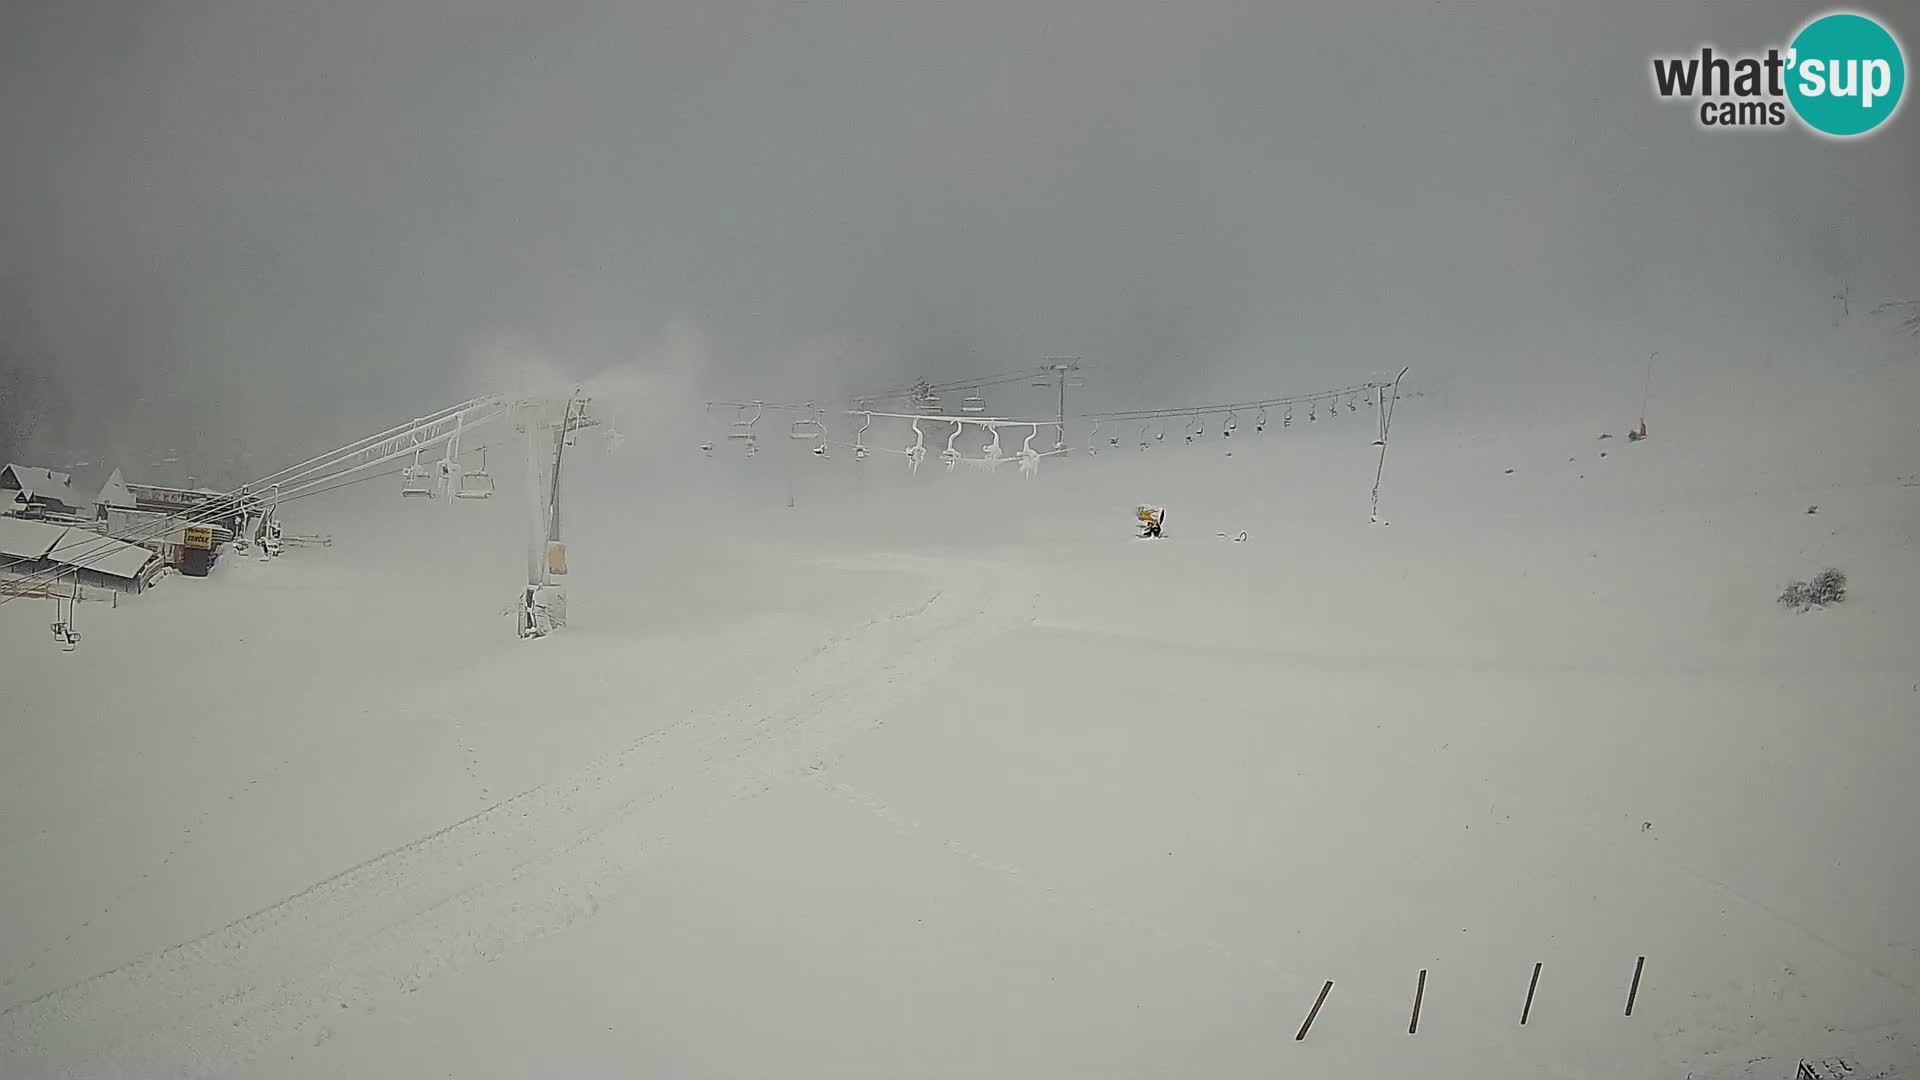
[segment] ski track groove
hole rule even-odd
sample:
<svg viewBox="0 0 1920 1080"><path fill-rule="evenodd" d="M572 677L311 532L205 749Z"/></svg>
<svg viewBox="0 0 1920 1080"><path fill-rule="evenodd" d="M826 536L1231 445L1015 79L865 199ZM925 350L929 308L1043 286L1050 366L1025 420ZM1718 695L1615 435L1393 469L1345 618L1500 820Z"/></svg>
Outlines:
<svg viewBox="0 0 1920 1080"><path fill-rule="evenodd" d="M933 675L959 653L1032 622L1034 608L983 582L958 596L938 591L913 609L872 619L859 629L829 636L791 672L722 709L674 721L556 781L539 785L347 869L220 928L0 1012L0 1076L216 1075L345 1011L415 990L440 972L561 930L595 914L607 892L680 827L802 774L816 755L885 722L898 706L895 687Z"/></svg>

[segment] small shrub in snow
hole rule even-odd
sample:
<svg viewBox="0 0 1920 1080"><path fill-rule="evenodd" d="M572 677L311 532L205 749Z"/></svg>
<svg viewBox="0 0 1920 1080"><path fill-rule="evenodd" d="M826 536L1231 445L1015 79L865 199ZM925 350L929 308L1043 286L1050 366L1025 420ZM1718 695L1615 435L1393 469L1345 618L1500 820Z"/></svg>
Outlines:
<svg viewBox="0 0 1920 1080"><path fill-rule="evenodd" d="M1792 610L1804 611L1845 601L1847 582L1845 574L1837 568L1826 568L1809 581L1798 581L1790 583L1777 598L1778 603Z"/></svg>
<svg viewBox="0 0 1920 1080"><path fill-rule="evenodd" d="M1845 574L1837 568L1826 568L1815 576L1809 584L1812 602L1817 605L1823 606L1844 601L1846 594L1847 580Z"/></svg>

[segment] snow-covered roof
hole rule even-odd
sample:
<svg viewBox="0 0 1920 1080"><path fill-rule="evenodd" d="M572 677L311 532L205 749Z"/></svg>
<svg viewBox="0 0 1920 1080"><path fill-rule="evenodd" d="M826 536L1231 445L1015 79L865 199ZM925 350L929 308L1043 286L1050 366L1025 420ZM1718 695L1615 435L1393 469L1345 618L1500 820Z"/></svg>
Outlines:
<svg viewBox="0 0 1920 1080"><path fill-rule="evenodd" d="M125 579L134 579L157 555L148 549L102 536L89 530L12 517L0 517L0 554L10 559L37 560L46 559Z"/></svg>
<svg viewBox="0 0 1920 1080"><path fill-rule="evenodd" d="M136 506L136 501L128 488L120 469L115 468L97 495L95 502L100 505L123 508L132 508Z"/></svg>
<svg viewBox="0 0 1920 1080"><path fill-rule="evenodd" d="M137 578L150 561L158 560L158 555L149 549L108 539L100 538L96 544L89 544L82 559L87 570L103 573L129 580ZM98 550L103 545L107 550Z"/></svg>
<svg viewBox="0 0 1920 1080"><path fill-rule="evenodd" d="M39 498L53 500L71 508L87 505L87 501L72 491L70 474L42 468L9 463L0 472L0 488L11 488L31 491Z"/></svg>
<svg viewBox="0 0 1920 1080"><path fill-rule="evenodd" d="M67 526L53 525L42 522L12 517L0 516L0 555L10 559L38 560L44 557L68 530Z"/></svg>

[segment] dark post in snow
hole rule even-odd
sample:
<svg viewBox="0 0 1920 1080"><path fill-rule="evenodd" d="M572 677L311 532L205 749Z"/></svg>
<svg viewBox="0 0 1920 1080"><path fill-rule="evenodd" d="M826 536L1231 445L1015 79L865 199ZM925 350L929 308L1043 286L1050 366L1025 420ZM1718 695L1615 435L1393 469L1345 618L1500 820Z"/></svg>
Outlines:
<svg viewBox="0 0 1920 1080"><path fill-rule="evenodd" d="M1542 962L1537 962L1534 966L1520 1023L1523 1027L1527 1023L1542 968Z"/></svg>
<svg viewBox="0 0 1920 1080"><path fill-rule="evenodd" d="M1408 1032L1410 1034L1416 1034L1424 993L1424 987L1427 975L1427 969L1421 969L1418 976L1416 991Z"/></svg>
<svg viewBox="0 0 1920 1080"><path fill-rule="evenodd" d="M1049 357L1046 361L1042 371L1056 380L1059 397L1057 420L1058 439L1054 449L1063 451L1066 447L1067 434L1065 426L1065 391L1069 381L1080 370L1081 357Z"/></svg>
<svg viewBox="0 0 1920 1080"><path fill-rule="evenodd" d="M549 496L549 506L547 516L548 533L547 538L550 542L562 540L560 525L560 485L562 464L567 438L574 422L573 413L574 401L578 394L577 389L575 395L569 397L564 410L562 420L555 434L556 441Z"/></svg>
<svg viewBox="0 0 1920 1080"><path fill-rule="evenodd" d="M1638 987L1640 983L1646 957L1641 955L1636 963L1626 1004L1624 1016L1632 1017Z"/></svg>
<svg viewBox="0 0 1920 1080"><path fill-rule="evenodd" d="M1303 1041L1306 1037L1310 1027L1327 997L1333 985L1333 981L1328 979L1325 983L1309 1013L1303 1022L1296 1035L1296 1041Z"/></svg>

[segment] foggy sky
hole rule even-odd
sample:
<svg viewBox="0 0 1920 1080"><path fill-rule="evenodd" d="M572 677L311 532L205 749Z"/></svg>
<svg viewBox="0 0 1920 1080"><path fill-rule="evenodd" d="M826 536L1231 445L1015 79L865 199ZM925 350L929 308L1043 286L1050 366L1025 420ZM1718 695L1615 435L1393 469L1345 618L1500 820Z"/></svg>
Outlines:
<svg viewBox="0 0 1920 1080"><path fill-rule="evenodd" d="M1238 397L1318 388L1418 360L1429 383L1500 379L1563 345L1577 361L1619 355L1630 366L1663 340L1704 340L1821 306L1843 279L1865 301L1920 292L1920 121L1910 102L1889 132L1844 146L1797 131L1710 135L1650 93L1651 54L1777 45L1818 8L1786 3L1172 3L1103 0L943 3L736 2L506 3L496 0L211 4L65 1L0 9L0 363L54 372L72 406L68 447L233 441L310 452L456 399L485 354L532 354L579 378L613 365L687 369L711 393L833 393L851 379L925 373L951 378L1075 354L1102 365L1090 392L1119 407L1219 390ZM1920 22L1885 9L1913 53Z"/></svg>

